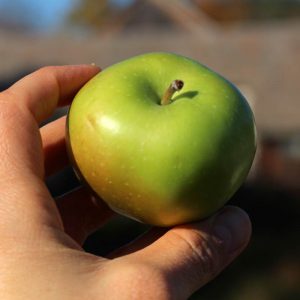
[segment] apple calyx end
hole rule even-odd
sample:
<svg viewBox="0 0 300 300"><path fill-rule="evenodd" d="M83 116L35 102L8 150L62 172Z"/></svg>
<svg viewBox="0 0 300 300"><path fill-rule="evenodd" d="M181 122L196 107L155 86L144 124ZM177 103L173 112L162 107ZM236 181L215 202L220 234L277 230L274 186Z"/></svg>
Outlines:
<svg viewBox="0 0 300 300"><path fill-rule="evenodd" d="M170 85L164 94L161 101L161 105L165 105L170 103L172 99L171 99L174 94L174 93L179 91L183 88L184 84L184 82L182 80L176 79Z"/></svg>

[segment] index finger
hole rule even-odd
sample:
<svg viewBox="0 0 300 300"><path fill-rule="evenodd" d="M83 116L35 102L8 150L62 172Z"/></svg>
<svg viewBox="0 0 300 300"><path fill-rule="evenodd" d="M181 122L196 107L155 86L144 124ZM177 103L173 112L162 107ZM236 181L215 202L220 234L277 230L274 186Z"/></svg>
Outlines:
<svg viewBox="0 0 300 300"><path fill-rule="evenodd" d="M44 120L50 116L58 106L63 106L69 103L80 88L85 83L100 71L100 68L92 65L75 65L71 66L56 66L44 67L28 75L13 85L7 90L5 92L8 100L15 101L19 105L30 111L38 123Z"/></svg>

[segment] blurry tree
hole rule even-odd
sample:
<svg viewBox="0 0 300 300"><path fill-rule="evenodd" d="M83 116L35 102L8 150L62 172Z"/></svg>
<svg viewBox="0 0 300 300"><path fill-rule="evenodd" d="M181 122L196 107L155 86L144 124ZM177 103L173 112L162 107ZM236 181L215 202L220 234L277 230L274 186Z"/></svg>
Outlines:
<svg viewBox="0 0 300 300"><path fill-rule="evenodd" d="M116 12L116 8L113 1L105 0L80 0L79 3L70 14L69 18L70 22L76 24L81 25L92 28L97 29L103 26Z"/></svg>
<svg viewBox="0 0 300 300"><path fill-rule="evenodd" d="M253 15L254 18L262 19L275 18L298 17L300 17L300 1L298 0L254 0L253 2L256 6Z"/></svg>
<svg viewBox="0 0 300 300"><path fill-rule="evenodd" d="M205 23L209 23L208 18L195 9L195 4L190 0L170 0L166 1L154 0L108 0L104 1L90 0L79 0L79 5L72 11L69 19L73 24L86 26L86 27L115 33L125 29L135 29L137 28L162 30L173 28L189 30L198 26L204 26Z"/></svg>
<svg viewBox="0 0 300 300"><path fill-rule="evenodd" d="M220 22L226 22L237 21L248 18L250 9L249 1L241 0L228 0L224 1L220 0L192 0L202 10L214 19Z"/></svg>
<svg viewBox="0 0 300 300"><path fill-rule="evenodd" d="M212 18L222 23L234 22L235 21L259 19L263 20L268 19L292 17L300 17L300 0L179 0L178 2L193 4ZM78 0L78 5L76 5L69 16L70 23L96 29L102 28L106 25L113 26L115 21L119 20L120 7L125 6L125 8L131 7L133 9L139 4L149 2L144 0L129 0L125 1L109 0ZM174 6L174 0L164 1L164 6L169 3ZM126 10L130 13L130 8Z"/></svg>
<svg viewBox="0 0 300 300"><path fill-rule="evenodd" d="M248 19L263 19L261 20L270 19L280 18L295 17L300 17L300 0L192 0L197 6L213 18L223 23Z"/></svg>

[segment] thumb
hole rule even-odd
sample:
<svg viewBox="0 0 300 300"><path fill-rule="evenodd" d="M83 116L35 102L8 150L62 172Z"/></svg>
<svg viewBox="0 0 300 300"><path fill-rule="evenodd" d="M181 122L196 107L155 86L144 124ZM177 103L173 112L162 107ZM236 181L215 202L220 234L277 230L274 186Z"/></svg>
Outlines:
<svg viewBox="0 0 300 300"><path fill-rule="evenodd" d="M242 252L248 243L251 233L251 224L248 215L243 211L236 207L228 206L216 215L202 222L185 225L176 227L170 230L152 244L144 249L131 254L148 265L159 271L164 279L172 299L185 299L198 289L207 283L215 277Z"/></svg>

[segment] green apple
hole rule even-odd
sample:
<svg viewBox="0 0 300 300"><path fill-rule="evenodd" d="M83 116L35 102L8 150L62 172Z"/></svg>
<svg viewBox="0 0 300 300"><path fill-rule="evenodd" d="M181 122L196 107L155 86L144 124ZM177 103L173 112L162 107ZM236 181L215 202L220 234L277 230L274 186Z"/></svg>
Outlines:
<svg viewBox="0 0 300 300"><path fill-rule="evenodd" d="M236 87L221 76L199 63L183 56L169 53L148 53L127 60L114 65L101 72L88 82L77 94L69 111L67 125L68 148L77 173L82 180L115 211L145 223L161 226L169 226L198 220L208 216L222 207L236 191L246 178L254 158L256 147L256 132L253 114L246 100Z"/></svg>

